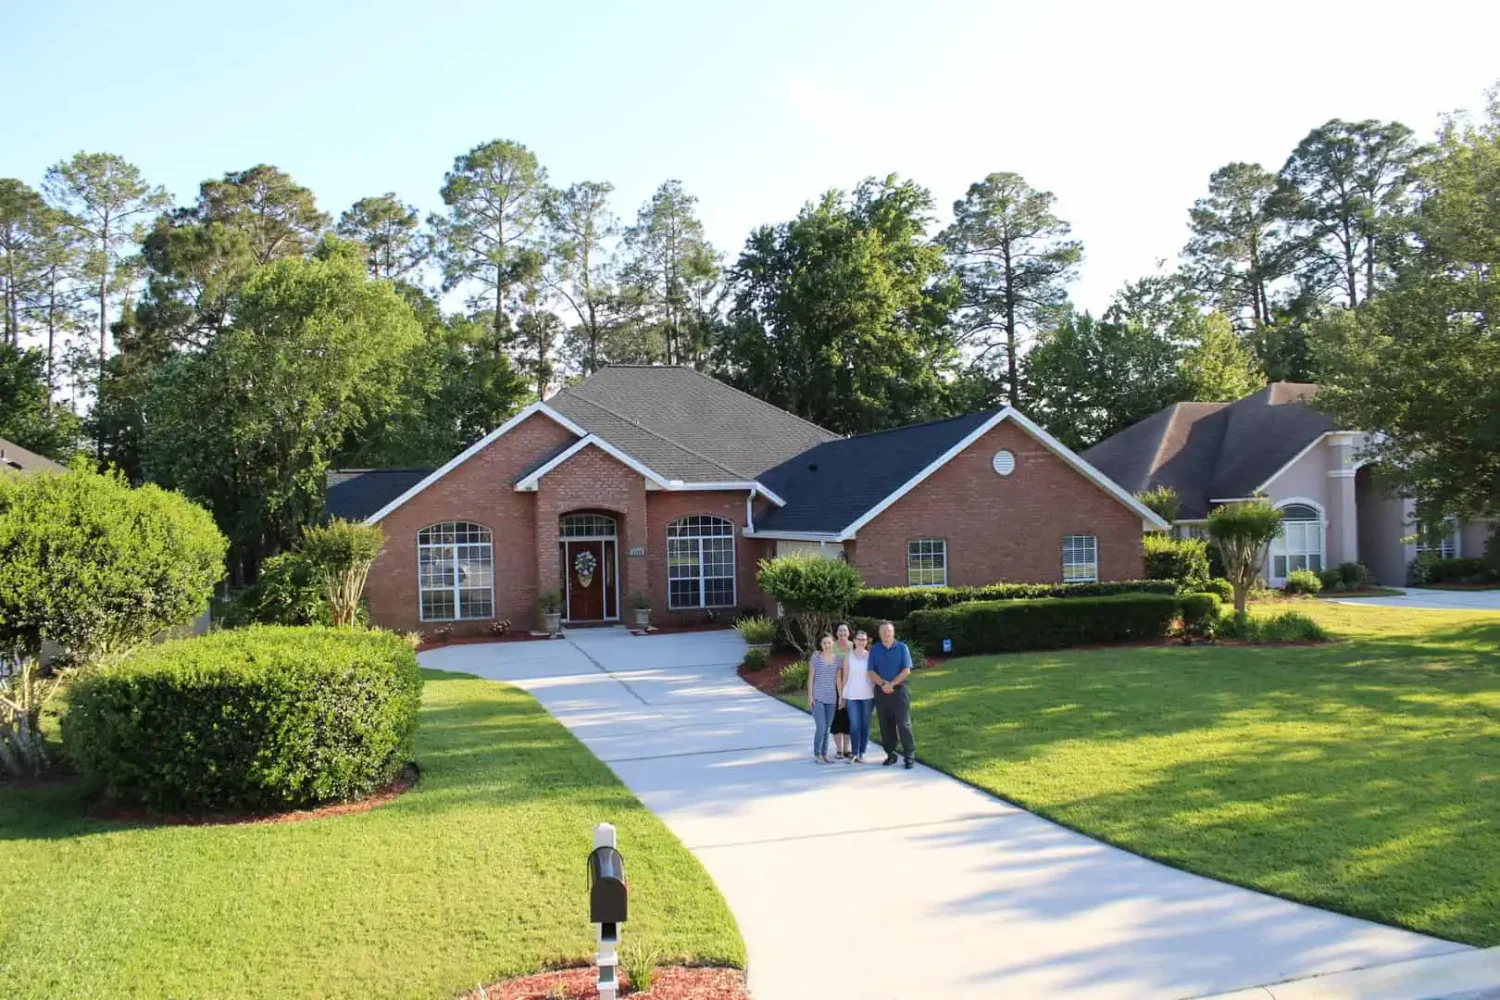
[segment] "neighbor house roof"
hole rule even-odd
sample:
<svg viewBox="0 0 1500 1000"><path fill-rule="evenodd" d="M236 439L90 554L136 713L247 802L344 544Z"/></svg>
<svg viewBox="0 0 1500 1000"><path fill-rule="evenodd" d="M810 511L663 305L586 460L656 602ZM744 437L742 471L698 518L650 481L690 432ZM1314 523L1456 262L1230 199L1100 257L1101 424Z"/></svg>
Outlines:
<svg viewBox="0 0 1500 1000"><path fill-rule="evenodd" d="M1174 488L1180 499L1179 519L1193 520L1205 517L1214 500L1242 498L1253 494L1324 434L1336 429L1330 417L1306 404L1320 390L1316 384L1279 382L1231 403L1179 403L1164 409L1085 451L1082 457L1127 490L1137 493L1163 486Z"/></svg>
<svg viewBox="0 0 1500 1000"><path fill-rule="evenodd" d="M52 460L21 447L0 437L0 472L18 472L24 474L40 472L61 472L66 471L65 467Z"/></svg>

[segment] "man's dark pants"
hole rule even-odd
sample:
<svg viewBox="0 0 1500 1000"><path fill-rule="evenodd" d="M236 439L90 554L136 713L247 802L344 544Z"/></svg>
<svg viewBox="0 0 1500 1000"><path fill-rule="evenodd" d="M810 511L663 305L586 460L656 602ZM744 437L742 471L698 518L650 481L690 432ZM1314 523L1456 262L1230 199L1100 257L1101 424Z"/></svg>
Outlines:
<svg viewBox="0 0 1500 1000"><path fill-rule="evenodd" d="M878 718L882 744L888 756L895 755L898 737L902 756L909 760L913 758L915 749L910 717L910 707L908 686L904 684L895 687L893 693L888 695L879 686L875 690L875 708Z"/></svg>

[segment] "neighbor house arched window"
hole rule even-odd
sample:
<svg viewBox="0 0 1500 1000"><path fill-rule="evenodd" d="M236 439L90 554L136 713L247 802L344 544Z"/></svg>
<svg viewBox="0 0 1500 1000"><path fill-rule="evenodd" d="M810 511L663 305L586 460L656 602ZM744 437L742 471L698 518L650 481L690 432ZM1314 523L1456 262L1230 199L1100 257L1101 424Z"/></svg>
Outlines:
<svg viewBox="0 0 1500 1000"><path fill-rule="evenodd" d="M727 607L735 604L735 529L733 523L725 519L706 515L693 515L672 521L667 527L668 589L669 607L673 609Z"/></svg>
<svg viewBox="0 0 1500 1000"><path fill-rule="evenodd" d="M1293 502L1280 507L1283 523L1281 534L1273 540L1270 548L1271 562L1269 581L1274 587L1285 583L1289 573L1298 570L1320 572L1324 564L1324 535L1321 511L1310 504Z"/></svg>
<svg viewBox="0 0 1500 1000"><path fill-rule="evenodd" d="M424 621L492 618L494 614L492 534L487 527L467 522L445 522L424 528L418 534L420 618Z"/></svg>

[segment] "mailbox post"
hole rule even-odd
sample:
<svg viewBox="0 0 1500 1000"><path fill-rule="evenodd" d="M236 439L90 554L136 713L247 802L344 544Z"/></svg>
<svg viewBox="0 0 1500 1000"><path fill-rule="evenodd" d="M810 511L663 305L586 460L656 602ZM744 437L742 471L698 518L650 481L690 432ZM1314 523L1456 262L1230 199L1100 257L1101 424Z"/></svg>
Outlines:
<svg viewBox="0 0 1500 1000"><path fill-rule="evenodd" d="M628 890L622 857L617 849L616 831L612 824L600 823L594 830L594 849L588 858L590 910L590 920L596 925L599 943L596 958L598 970L597 988L599 1000L617 1000L619 986L618 971L619 927L627 918Z"/></svg>

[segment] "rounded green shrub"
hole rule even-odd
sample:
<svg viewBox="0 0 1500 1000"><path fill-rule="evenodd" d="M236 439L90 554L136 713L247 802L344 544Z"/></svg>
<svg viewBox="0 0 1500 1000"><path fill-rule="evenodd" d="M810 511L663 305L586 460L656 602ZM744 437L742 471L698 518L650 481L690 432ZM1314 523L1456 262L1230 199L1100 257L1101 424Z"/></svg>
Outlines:
<svg viewBox="0 0 1500 1000"><path fill-rule="evenodd" d="M1288 575L1283 590L1286 594L1315 594L1321 592L1323 584L1318 574L1310 570L1300 569L1291 571Z"/></svg>
<svg viewBox="0 0 1500 1000"><path fill-rule="evenodd" d="M740 618L735 625L742 638L750 645L765 645L772 642L776 634L777 624L774 620L761 615L753 615Z"/></svg>
<svg viewBox="0 0 1500 1000"><path fill-rule="evenodd" d="M1220 595L1213 593L1193 593L1182 595L1180 600L1183 629L1186 636L1190 638L1211 638L1222 616L1222 601Z"/></svg>
<svg viewBox="0 0 1500 1000"><path fill-rule="evenodd" d="M747 650L743 662L744 669L752 672L760 670L765 667L770 654L766 648L754 647Z"/></svg>
<svg viewBox="0 0 1500 1000"><path fill-rule="evenodd" d="M1209 579L1203 588L1204 592L1213 593L1219 596L1222 601L1227 603L1234 602L1234 589L1230 581L1222 577L1214 577Z"/></svg>
<svg viewBox="0 0 1500 1000"><path fill-rule="evenodd" d="M147 647L115 666L84 676L71 690L63 725L64 747L81 771L110 798L136 801L158 812L254 812L280 810L366 796L395 778L412 757L422 684L414 650L396 633L315 627L255 626Z"/></svg>
<svg viewBox="0 0 1500 1000"><path fill-rule="evenodd" d="M785 665L780 671L778 689L779 693L791 693L807 689L810 674L809 665L805 660Z"/></svg>
<svg viewBox="0 0 1500 1000"><path fill-rule="evenodd" d="M1204 540L1195 538L1175 538L1163 532L1149 532L1143 538L1143 562L1146 578L1154 580L1173 580L1185 591L1197 591L1209 579L1209 565L1207 544Z"/></svg>

